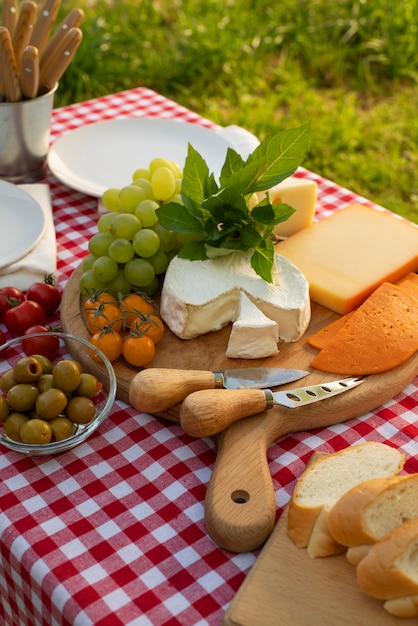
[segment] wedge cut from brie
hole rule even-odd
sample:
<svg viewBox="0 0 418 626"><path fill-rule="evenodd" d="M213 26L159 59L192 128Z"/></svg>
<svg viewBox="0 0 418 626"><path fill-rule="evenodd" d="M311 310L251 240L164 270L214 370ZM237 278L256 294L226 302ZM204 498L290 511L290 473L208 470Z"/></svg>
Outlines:
<svg viewBox="0 0 418 626"><path fill-rule="evenodd" d="M240 297L240 311L239 316L232 326L226 354L227 358L242 358L246 359L259 358L263 358L274 355L278 353L279 330L278 323L266 317L251 301L242 291Z"/></svg>
<svg viewBox="0 0 418 626"><path fill-rule="evenodd" d="M294 264L281 256L276 255L279 284L275 285L264 281L251 267L251 251L245 253L236 251L230 255L203 261L193 261L174 257L167 268L161 295L160 312L162 317L172 332L182 339L189 339L218 330L239 318L241 305L241 293L245 294L254 306L268 318L279 325L279 337L285 341L295 341L301 337L310 322L310 304L308 284L304 276Z"/></svg>

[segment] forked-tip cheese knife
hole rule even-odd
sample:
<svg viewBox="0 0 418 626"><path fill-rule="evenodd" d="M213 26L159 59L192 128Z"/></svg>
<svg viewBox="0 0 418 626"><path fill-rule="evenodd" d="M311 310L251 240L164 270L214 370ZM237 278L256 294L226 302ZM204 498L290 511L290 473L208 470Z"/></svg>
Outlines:
<svg viewBox="0 0 418 626"><path fill-rule="evenodd" d="M269 389L243 389L219 392L215 390L196 391L187 396L180 409L180 423L185 432L196 437L212 436L222 431L235 421L271 409L275 404L291 409L308 405L339 394L355 387L364 382L365 377L348 377L343 379L296 389L290 389L285 391L273 392Z"/></svg>
<svg viewBox="0 0 418 626"><path fill-rule="evenodd" d="M199 390L209 390L222 389L237 390L241 388L250 389L261 389L280 385L298 380L306 376L309 372L302 370L275 368L245 368L231 369L214 372L203 370L188 370L164 368L148 368L137 373L131 382L129 392L129 401L133 407L144 412L153 413L162 411L182 401L190 394Z"/></svg>

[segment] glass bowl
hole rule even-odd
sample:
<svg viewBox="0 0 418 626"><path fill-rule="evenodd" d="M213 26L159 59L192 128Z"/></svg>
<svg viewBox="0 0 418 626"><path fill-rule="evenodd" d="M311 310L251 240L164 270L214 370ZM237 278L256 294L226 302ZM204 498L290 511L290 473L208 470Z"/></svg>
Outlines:
<svg viewBox="0 0 418 626"><path fill-rule="evenodd" d="M39 444L29 444L16 441L7 436L0 423L0 444L12 450L28 455L49 455L59 453L75 447L87 439L101 424L109 414L116 397L117 383L115 373L111 363L104 354L87 340L67 333L51 331L51 334L59 339L59 347L57 355L52 360L52 364L64 359L73 358L71 354L81 347L85 350L92 349L102 361L103 365L95 363L94 374L101 384L102 388L93 399L96 410L95 417L87 424L83 425L75 424L73 434L66 439ZM20 358L27 356L24 351L22 343L23 339L41 337L45 337L45 333L35 333L27 336L12 339L0 347L0 377L16 363ZM83 372L90 373L84 365Z"/></svg>

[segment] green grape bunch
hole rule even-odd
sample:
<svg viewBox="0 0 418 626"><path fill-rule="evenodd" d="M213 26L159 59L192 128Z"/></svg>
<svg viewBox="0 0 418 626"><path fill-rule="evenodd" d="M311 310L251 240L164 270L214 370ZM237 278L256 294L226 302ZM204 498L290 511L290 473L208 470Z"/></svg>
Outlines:
<svg viewBox="0 0 418 626"><path fill-rule="evenodd" d="M109 188L102 194L102 203L108 212L102 214L97 223L97 233L90 238L88 245L88 254L83 263L83 272L80 279L80 292L88 297L93 291L102 290L116 291L124 295L139 290L151 297L157 293L170 260L178 253L184 243L182 237L162 226L159 222L156 211L161 205L170 202L182 203L181 192L183 173L178 164L165 158L156 158L150 161L148 168L140 168L133 173L131 182L122 188Z"/></svg>

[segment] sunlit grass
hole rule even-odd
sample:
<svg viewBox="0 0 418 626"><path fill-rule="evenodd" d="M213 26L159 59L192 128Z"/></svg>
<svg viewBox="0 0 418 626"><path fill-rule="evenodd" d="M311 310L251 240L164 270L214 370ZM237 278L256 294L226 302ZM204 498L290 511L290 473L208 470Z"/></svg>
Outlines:
<svg viewBox="0 0 418 626"><path fill-rule="evenodd" d="M85 7L86 15L82 26L84 39L76 58L62 79L56 102L60 105L142 85L151 88L220 124L240 124L263 138L281 128L311 121L311 146L304 165L324 176L418 223L418 65L417 0L299 0L283 0L279 4L265 0L207 0L203 3L186 0L117 0L68 0L62 13L72 6Z"/></svg>

